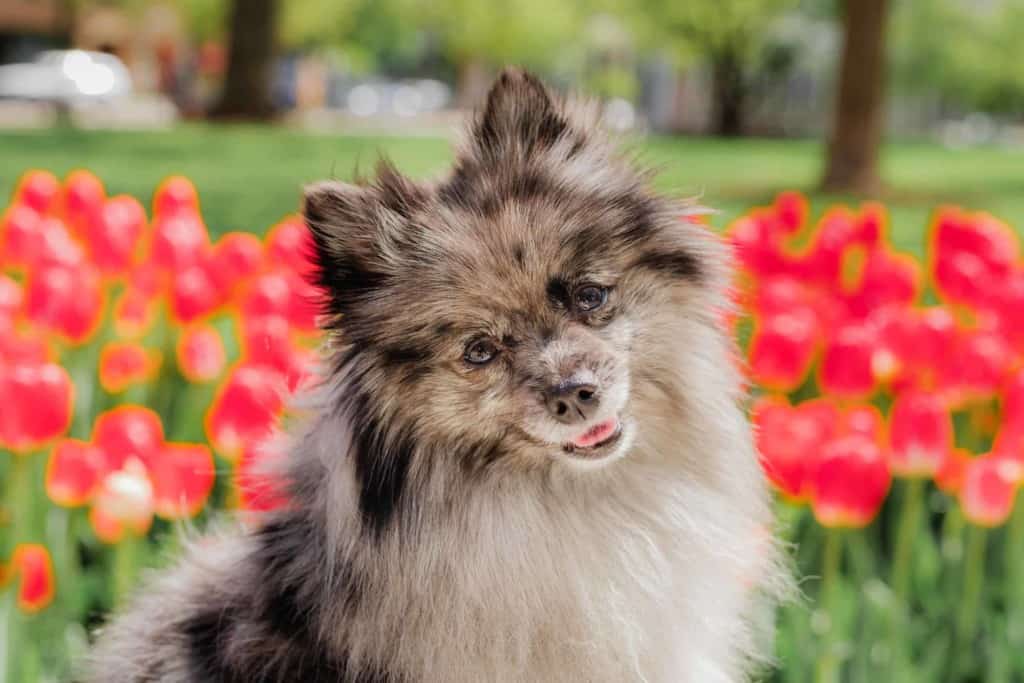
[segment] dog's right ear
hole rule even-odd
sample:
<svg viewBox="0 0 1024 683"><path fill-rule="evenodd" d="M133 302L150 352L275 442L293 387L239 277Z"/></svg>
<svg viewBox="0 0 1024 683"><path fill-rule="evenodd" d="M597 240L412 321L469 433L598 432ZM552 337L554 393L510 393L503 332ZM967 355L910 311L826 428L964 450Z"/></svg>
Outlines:
<svg viewBox="0 0 1024 683"><path fill-rule="evenodd" d="M520 158L529 158L534 152L552 145L561 137L570 133L568 122L555 99L544 84L534 75L517 68L505 68L498 77L488 93L484 107L477 116L471 132L473 146L478 157L495 162L504 163Z"/></svg>
<svg viewBox="0 0 1024 683"><path fill-rule="evenodd" d="M401 175L389 164L383 162L379 165L375 182L366 185L324 180L307 186L304 191L302 213L313 238L317 285L324 289L331 303L329 313L342 314L347 303L353 303L363 295L380 287L394 267L397 246L408 241L409 217L427 198L427 190Z"/></svg>

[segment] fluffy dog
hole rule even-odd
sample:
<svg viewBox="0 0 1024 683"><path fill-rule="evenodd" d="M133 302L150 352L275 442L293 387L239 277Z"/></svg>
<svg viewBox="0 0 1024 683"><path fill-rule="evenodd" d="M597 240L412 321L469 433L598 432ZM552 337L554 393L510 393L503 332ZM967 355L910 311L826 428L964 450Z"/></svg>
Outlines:
<svg viewBox="0 0 1024 683"><path fill-rule="evenodd" d="M100 635L87 678L98 683L175 681L372 683L593 682L711 683L749 680L765 641L756 628L782 579L771 537L771 506L755 457L730 341L722 327L729 273L725 248L709 231L684 219L693 207L653 192L649 174L603 138L592 105L556 98L533 76L511 69L501 74L464 138L449 176L421 185L382 163L374 180L352 185L327 180L306 189L303 214L314 237L320 285L327 294L323 377L288 445L287 479L291 503L250 530L223 531L200 540L174 568L153 577Z"/></svg>

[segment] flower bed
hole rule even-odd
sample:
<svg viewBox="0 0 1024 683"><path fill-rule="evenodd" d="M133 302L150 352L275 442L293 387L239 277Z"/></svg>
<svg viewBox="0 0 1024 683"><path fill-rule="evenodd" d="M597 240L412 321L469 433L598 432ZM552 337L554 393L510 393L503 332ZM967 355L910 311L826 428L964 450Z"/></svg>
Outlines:
<svg viewBox="0 0 1024 683"><path fill-rule="evenodd" d="M726 230L741 268L734 295L739 306L726 320L740 340L754 397L751 412L764 471L780 494L780 516L802 577L809 601L781 609L777 680L974 680L1000 672L1007 681L1024 672L1024 514L1015 502L1024 472L1024 269L1015 233L991 216L948 207L934 213L924 264L891 248L883 206L834 207L812 224L804 197L785 192L770 206L751 210ZM169 178L155 191L150 212L130 196L107 197L99 178L78 170L62 181L43 171L25 174L0 222L0 466L4 484L0 552L8 652L8 681L65 675L86 646L86 630L133 585L140 568L157 564L180 540L174 525L225 509L266 510L282 503L282 493L259 473L266 458L282 457L263 446L281 416L288 394L308 380L315 347L318 291L309 284L309 237L300 219L287 216L262 238L232 232L213 242L204 224L196 190L185 178Z"/></svg>

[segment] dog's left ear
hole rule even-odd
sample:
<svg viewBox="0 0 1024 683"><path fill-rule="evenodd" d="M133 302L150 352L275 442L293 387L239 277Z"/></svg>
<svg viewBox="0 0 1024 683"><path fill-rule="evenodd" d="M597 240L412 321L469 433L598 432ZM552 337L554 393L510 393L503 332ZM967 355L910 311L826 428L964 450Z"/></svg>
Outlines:
<svg viewBox="0 0 1024 683"><path fill-rule="evenodd" d="M380 162L375 180L367 184L353 184L336 181L322 181L305 187L302 212L313 238L314 248L313 258L317 268L317 283L328 293L330 313L343 314L346 308L364 295L380 287L396 267L396 255L402 244L409 241L409 220L413 213L428 200L428 189L401 175L391 164Z"/></svg>
<svg viewBox="0 0 1024 683"><path fill-rule="evenodd" d="M472 144L481 160L501 163L520 158L527 158L534 152L552 146L562 137L570 134L569 124L561 108L541 81L532 74L516 68L504 69L490 89L483 109L478 115L472 130Z"/></svg>

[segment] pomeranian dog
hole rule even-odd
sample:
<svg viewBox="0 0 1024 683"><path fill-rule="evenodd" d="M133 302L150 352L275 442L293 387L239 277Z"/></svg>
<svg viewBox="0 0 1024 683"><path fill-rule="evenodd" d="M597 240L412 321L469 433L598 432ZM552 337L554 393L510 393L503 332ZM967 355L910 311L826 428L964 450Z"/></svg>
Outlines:
<svg viewBox="0 0 1024 683"><path fill-rule="evenodd" d="M725 330L729 276L727 249L710 231L686 218L696 208L653 191L650 174L604 139L594 105L558 97L530 74L506 69L469 126L450 175L430 184L411 181L383 162L374 180L353 185L328 180L306 188L303 213L314 238L319 283L326 295L324 362L321 379L290 437L285 477L291 503L250 528L221 531L199 540L175 567L153 576L100 634L85 679L100 682L355 683L604 682L709 683L748 681L763 661L772 598L786 583L772 539L771 502L754 453L732 342Z"/></svg>

